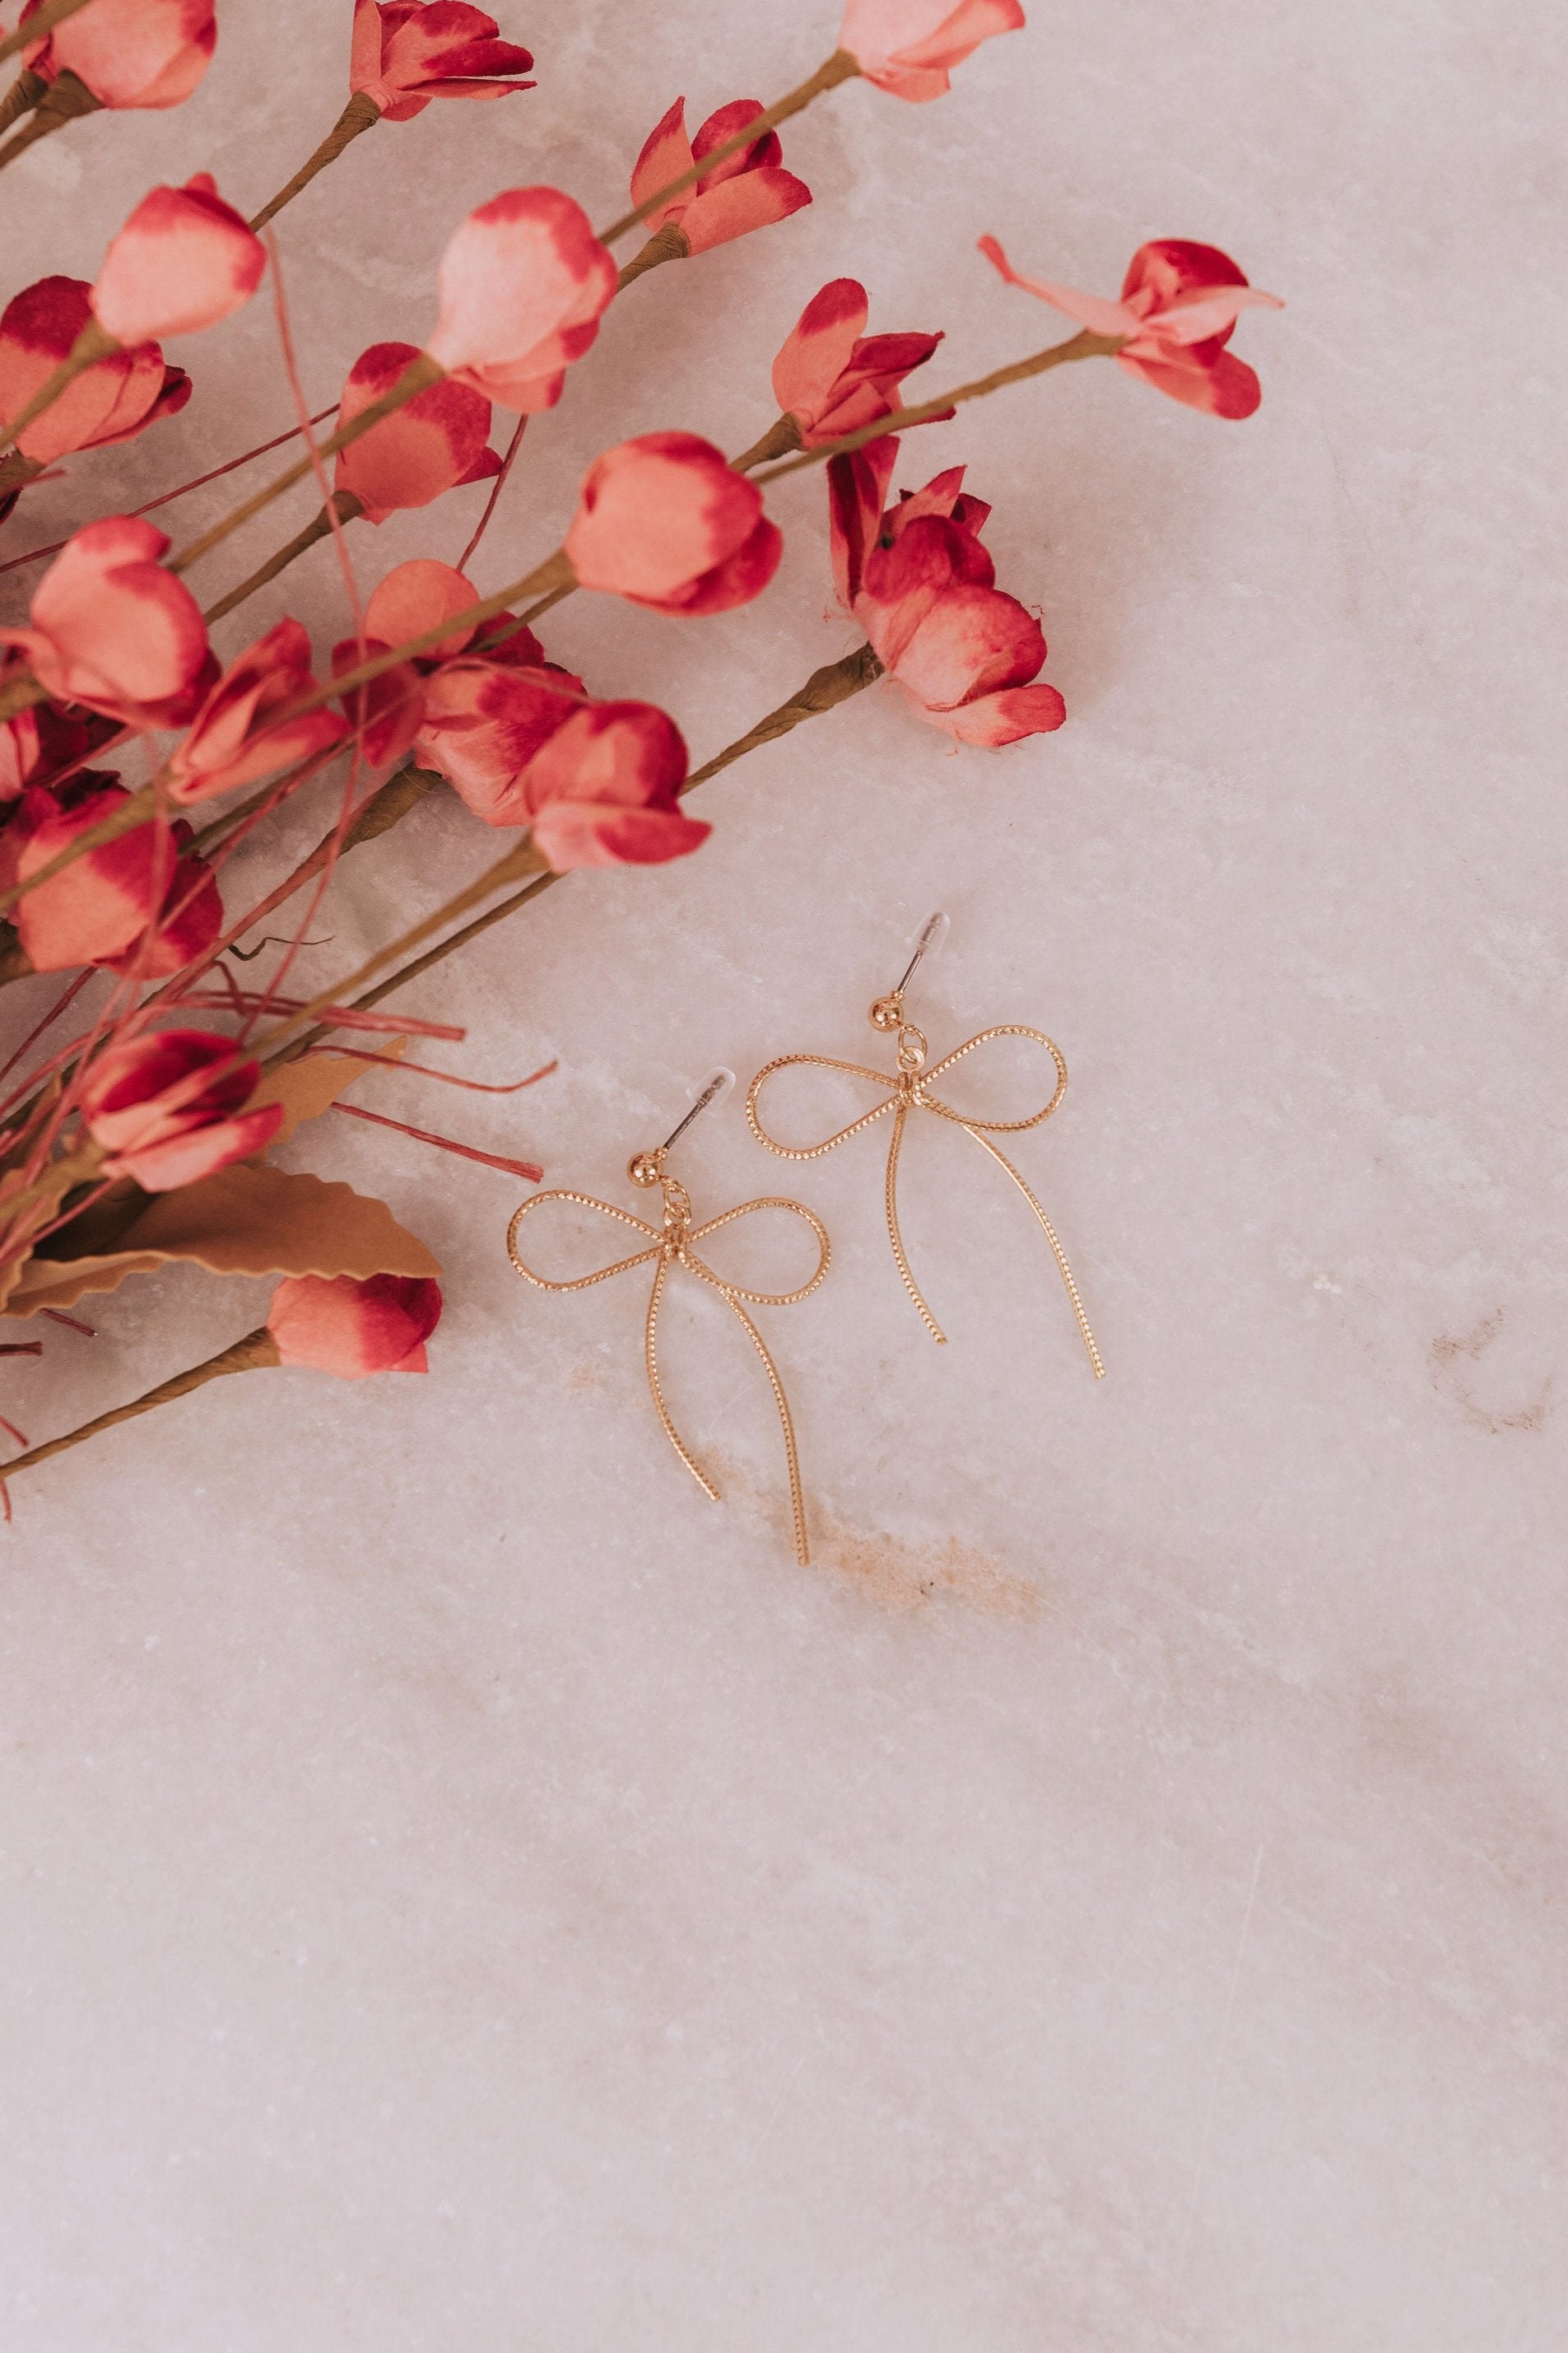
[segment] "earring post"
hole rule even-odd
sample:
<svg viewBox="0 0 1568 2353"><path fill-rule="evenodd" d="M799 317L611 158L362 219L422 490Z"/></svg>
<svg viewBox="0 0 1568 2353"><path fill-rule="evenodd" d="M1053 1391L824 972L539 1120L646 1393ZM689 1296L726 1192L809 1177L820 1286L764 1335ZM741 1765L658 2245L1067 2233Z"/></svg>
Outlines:
<svg viewBox="0 0 1568 2353"><path fill-rule="evenodd" d="M734 1083L733 1073L726 1069L720 1069L713 1073L705 1084L696 1100L670 1134L658 1149L660 1154L668 1152L696 1118Z"/></svg>
<svg viewBox="0 0 1568 2353"><path fill-rule="evenodd" d="M901 997L919 965L928 954L934 954L944 939L949 919L942 911L937 911L928 917L921 931L909 964L891 995L895 997Z"/></svg>

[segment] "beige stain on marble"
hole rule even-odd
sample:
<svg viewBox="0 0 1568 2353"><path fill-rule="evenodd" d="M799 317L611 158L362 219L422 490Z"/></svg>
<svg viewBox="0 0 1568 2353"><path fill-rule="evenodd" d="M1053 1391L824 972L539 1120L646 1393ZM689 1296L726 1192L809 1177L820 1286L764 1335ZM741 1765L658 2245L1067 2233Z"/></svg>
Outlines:
<svg viewBox="0 0 1568 2353"><path fill-rule="evenodd" d="M1481 1318L1469 1333L1461 1336L1440 1335L1433 1341L1429 1354L1434 1388L1458 1404L1474 1425L1496 1436L1508 1431L1537 1432L1544 1428L1552 1409L1552 1378L1549 1373L1533 1401L1509 1412L1484 1405L1477 1397L1467 1366L1479 1366L1503 1331L1507 1311L1500 1307Z"/></svg>
<svg viewBox="0 0 1568 2353"><path fill-rule="evenodd" d="M807 1511L813 1569L828 1570L854 1584L873 1606L891 1614L909 1615L944 1599L994 1618L1024 1622L1040 1617L1046 1605L1037 1588L983 1548L954 1535L911 1541L882 1529L856 1527L816 1504L807 1491ZM775 1493L733 1460L710 1456L707 1466L720 1489L722 1503L763 1522L787 1558L792 1541L784 1491Z"/></svg>

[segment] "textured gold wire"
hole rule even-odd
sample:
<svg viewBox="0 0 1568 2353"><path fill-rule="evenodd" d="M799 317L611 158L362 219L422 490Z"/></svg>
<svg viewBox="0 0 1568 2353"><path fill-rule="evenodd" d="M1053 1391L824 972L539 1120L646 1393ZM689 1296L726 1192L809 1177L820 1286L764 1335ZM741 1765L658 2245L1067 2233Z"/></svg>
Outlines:
<svg viewBox="0 0 1568 2353"><path fill-rule="evenodd" d="M761 1358L779 1416L786 1456L796 1557L803 1567L810 1563L809 1538L795 1426L782 1378L762 1335L742 1302L782 1306L806 1299L824 1280L831 1261L831 1242L823 1223L803 1204L780 1197L764 1197L738 1206L695 1228L690 1224L691 1204L683 1186L663 1172L662 1151L635 1158L632 1168L647 1171L636 1180L660 1185L666 1211L660 1229L616 1206L570 1189L542 1192L524 1201L510 1221L507 1250L517 1273L542 1290L563 1292L584 1289L636 1266L655 1261L655 1272L644 1328L644 1359L650 1392L664 1433L685 1467L710 1498L718 1501L721 1493L683 1440L666 1402L659 1372L657 1344L658 1313L670 1268L679 1265L715 1289L740 1321ZM793 1291L776 1294L726 1282L699 1257L691 1245L740 1218L763 1208L783 1208L804 1219L819 1241L819 1263L808 1282ZM550 1201L564 1201L597 1210L648 1237L648 1247L584 1277L555 1281L537 1273L521 1257L517 1238L523 1218Z"/></svg>
<svg viewBox="0 0 1568 2353"><path fill-rule="evenodd" d="M989 1138L991 1134L1022 1132L1040 1124L1057 1110L1066 1092L1068 1073L1060 1048L1047 1034L1026 1025L999 1024L983 1030L927 1069L928 1042L922 1033L903 1018L901 996L896 991L871 1008L872 1026L899 1033L892 1092L871 1110L816 1145L791 1148L772 1136L762 1125L758 1106L763 1086L773 1074L790 1066L806 1066L843 1071L886 1088L889 1072L826 1055L795 1054L775 1058L755 1075L745 1097L745 1113L755 1140L780 1156L801 1161L819 1157L892 1112L893 1127L887 1161L884 1193L887 1224L895 1261L905 1289L935 1342L945 1345L945 1336L914 1279L904 1246L898 1213L897 1179L905 1129L911 1110L925 1110L961 1127L997 1162L1027 1200L1051 1248L1096 1379L1104 1378L1105 1369L1071 1269L1055 1229L1022 1175ZM976 1120L965 1116L932 1094L931 1082L988 1040L1002 1036L1025 1036L1045 1047L1055 1063L1058 1084L1044 1108L1017 1120Z"/></svg>

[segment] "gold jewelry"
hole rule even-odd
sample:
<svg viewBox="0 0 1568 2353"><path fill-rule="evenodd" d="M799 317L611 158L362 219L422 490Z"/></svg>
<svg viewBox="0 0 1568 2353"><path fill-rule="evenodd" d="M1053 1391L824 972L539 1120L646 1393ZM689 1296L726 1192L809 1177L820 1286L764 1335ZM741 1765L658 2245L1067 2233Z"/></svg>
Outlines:
<svg viewBox="0 0 1568 2353"><path fill-rule="evenodd" d="M827 1232L815 1214L797 1201L772 1197L748 1201L694 1228L689 1197L682 1185L665 1171L666 1155L687 1125L733 1084L731 1072L716 1072L664 1145L633 1155L626 1172L634 1186L662 1188L664 1208L662 1227L656 1228L622 1208L573 1190L544 1191L524 1201L509 1224L507 1248L517 1272L531 1284L547 1291L564 1292L584 1289L650 1261L656 1269L645 1324L644 1356L651 1395L667 1439L704 1493L717 1502L720 1493L682 1440L666 1404L657 1359L657 1319L670 1268L679 1265L715 1289L738 1317L761 1358L779 1412L786 1455L797 1560L809 1564L808 1535L794 1424L782 1379L762 1335L742 1303L784 1305L804 1300L819 1286L828 1269L832 1249ZM692 1244L755 1210L782 1208L804 1219L817 1239L820 1250L818 1268L804 1286L783 1293L770 1293L724 1281L695 1253ZM593 1208L649 1238L647 1246L594 1273L571 1281L552 1281L535 1272L521 1258L516 1239L523 1219L550 1201L565 1201Z"/></svg>
<svg viewBox="0 0 1568 2353"><path fill-rule="evenodd" d="M906 1290L935 1341L945 1345L945 1337L912 1276L901 1236L897 1208L897 1176L906 1126L912 1111L927 1111L961 1127L999 1165L1028 1202L1051 1248L1097 1380L1106 1372L1067 1257L1045 1210L1019 1170L990 1139L994 1134L1021 1132L1040 1124L1058 1109L1068 1085L1068 1069L1058 1045L1043 1032L1026 1025L1004 1024L984 1029L928 1068L929 1043L921 1031L905 1019L903 994L921 958L935 953L947 933L947 916L938 913L927 919L898 987L871 1005L868 1018L879 1032L897 1032L896 1071L891 1074L850 1061L811 1054L784 1055L767 1064L752 1082L744 1108L755 1140L778 1155L803 1161L825 1154L891 1112L894 1117L885 1178L885 1213L894 1257ZM1046 1048L1058 1073L1055 1090L1044 1108L1018 1120L981 1120L961 1114L931 1092L932 1082L986 1041L1004 1035L1029 1038ZM790 1148L763 1127L757 1107L764 1082L776 1071L799 1064L843 1071L893 1089L872 1110L814 1145Z"/></svg>

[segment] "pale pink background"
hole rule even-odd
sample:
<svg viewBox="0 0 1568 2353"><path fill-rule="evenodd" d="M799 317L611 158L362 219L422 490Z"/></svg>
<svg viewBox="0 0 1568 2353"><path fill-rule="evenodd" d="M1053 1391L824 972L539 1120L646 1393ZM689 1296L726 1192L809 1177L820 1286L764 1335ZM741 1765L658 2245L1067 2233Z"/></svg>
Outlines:
<svg viewBox="0 0 1568 2353"><path fill-rule="evenodd" d="M324 1122L299 1161L385 1191L447 1268L447 1315L427 1378L348 1389L303 1375L240 1382L22 1482L4 1546L2 2334L17 2353L1555 2353L1568 2333L1563 2238L1562 298L1561 21L1534 5L1042 5L937 108L839 92L786 139L809 213L640 283L540 428L481 568L495 586L554 543L585 459L608 440L668 424L735 448L771 417L767 361L826 277L862 276L879 327L944 326L951 381L1035 346L1051 322L973 251L1000 230L1023 267L1110 290L1154 234L1212 238L1289 300L1242 326L1268 396L1243 427L1176 408L1107 366L1024 387L910 445L900 480L967 459L1006 586L1044 607L1068 726L995 759L940 739L871 695L739 769L707 802L711 846L685 867L579 879L416 992L417 1010L468 1023L469 1072L563 1065L533 1095L461 1098L377 1079L364 1099L621 1198L625 1161L712 1062L862 1050L865 1010L929 906L954 920L920 1007L935 1041L1008 1018L1043 1023L1074 1071L1068 1106L1020 1155L1073 1251L1112 1377L1091 1385L1037 1236L962 1135L910 1146L906 1219L952 1345L931 1348L885 1252L875 1147L789 1172L834 1229L829 1285L771 1324L802 1427L820 1558L794 1567L757 1367L695 1309L671 1318L671 1384L730 1493L708 1504L668 1456L638 1362L630 1283L548 1301L514 1282L500 1248L516 1187L346 1120ZM541 89L496 109L438 108L369 136L279 225L313 400L386 335L418 340L437 255L467 206L508 184L556 180L601 218L657 113L787 88L832 45L826 12L513 1ZM259 203L341 101L348 0L226 0L220 57L181 113L74 125L7 177L7 289L51 264L90 273L106 236L152 179L210 165L233 196ZM791 546L756 608L689 628L577 598L549 631L599 689L662 700L714 749L853 640L828 615L815 477L775 494ZM6 1377L6 1409L37 1437L132 1392L247 1328L263 1290L183 1276L132 1288ZM150 494L288 421L265 306L178 353L198 377L179 426L34 492L5 550ZM305 968L327 979L492 847L449 803L354 861ZM731 1104L683 1165L700 1202L773 1189ZM401 554L454 555L479 493L353 543L372 583ZM226 626L235 648L284 608L339 633L329 553Z"/></svg>

